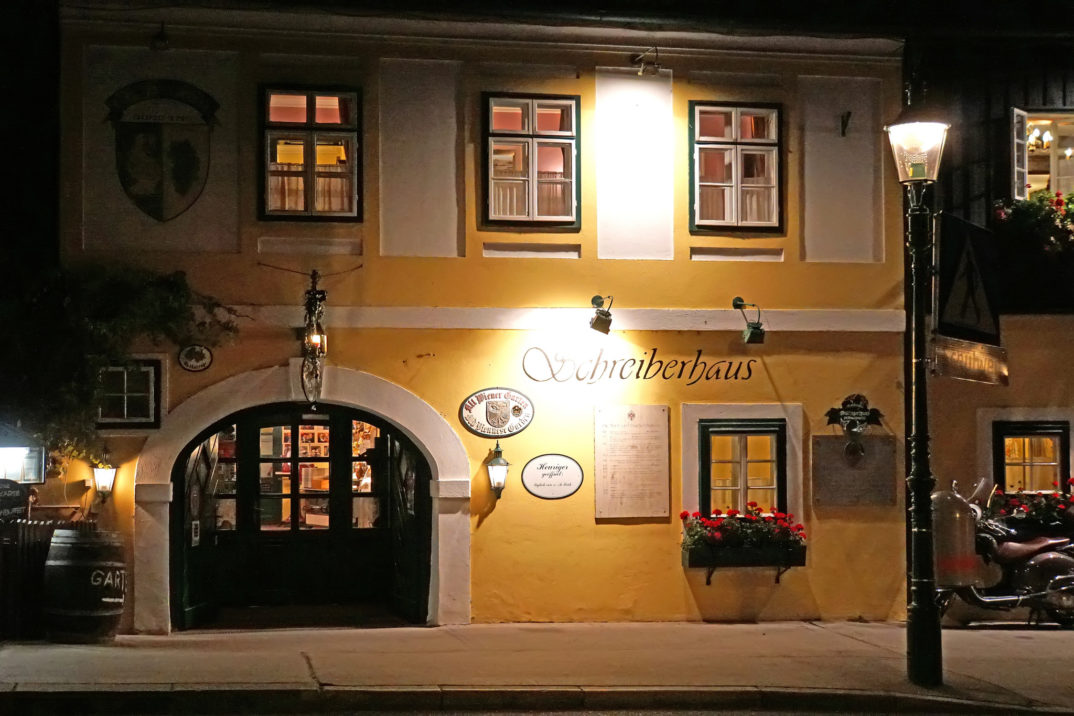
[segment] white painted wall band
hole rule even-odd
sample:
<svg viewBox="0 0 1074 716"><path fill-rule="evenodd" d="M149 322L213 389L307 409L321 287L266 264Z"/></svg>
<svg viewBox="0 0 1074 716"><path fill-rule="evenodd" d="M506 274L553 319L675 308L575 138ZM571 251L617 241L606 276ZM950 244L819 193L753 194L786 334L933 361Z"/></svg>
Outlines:
<svg viewBox="0 0 1074 716"><path fill-rule="evenodd" d="M326 311L326 326L333 328L465 329L478 330L533 330L552 329L575 323L583 324L594 314L591 308L356 307L330 307ZM905 330L905 313L899 309L762 309L762 322L771 331L804 332L840 332L899 333ZM685 309L613 308L613 330L680 331L740 331L744 326L741 313L733 309ZM301 306L235 306L240 313L260 324L295 327L303 325L303 310Z"/></svg>

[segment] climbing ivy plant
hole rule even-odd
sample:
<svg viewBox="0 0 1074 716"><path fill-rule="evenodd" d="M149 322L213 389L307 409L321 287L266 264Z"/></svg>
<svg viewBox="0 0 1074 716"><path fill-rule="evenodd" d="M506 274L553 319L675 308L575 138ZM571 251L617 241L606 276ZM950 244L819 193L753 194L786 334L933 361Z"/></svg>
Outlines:
<svg viewBox="0 0 1074 716"><path fill-rule="evenodd" d="M61 268L49 267L12 276L0 301L0 326L7 336L0 354L0 420L33 435L56 454L99 462L102 444L95 428L102 395L100 377L102 367L129 362L134 346L199 343L212 346L225 342L237 334L237 313L214 298L191 289L183 272L160 273L136 267L85 265Z"/></svg>

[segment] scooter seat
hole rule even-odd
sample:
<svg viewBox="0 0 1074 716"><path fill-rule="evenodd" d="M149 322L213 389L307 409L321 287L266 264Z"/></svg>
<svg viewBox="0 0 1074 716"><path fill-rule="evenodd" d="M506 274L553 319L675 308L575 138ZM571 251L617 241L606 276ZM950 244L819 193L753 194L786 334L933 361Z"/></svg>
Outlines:
<svg viewBox="0 0 1074 716"><path fill-rule="evenodd" d="M1008 564L1029 559L1039 553L1061 549L1071 543L1071 539L1047 537L1042 536L1022 542L1003 542L998 544L994 557L996 562L1003 564Z"/></svg>

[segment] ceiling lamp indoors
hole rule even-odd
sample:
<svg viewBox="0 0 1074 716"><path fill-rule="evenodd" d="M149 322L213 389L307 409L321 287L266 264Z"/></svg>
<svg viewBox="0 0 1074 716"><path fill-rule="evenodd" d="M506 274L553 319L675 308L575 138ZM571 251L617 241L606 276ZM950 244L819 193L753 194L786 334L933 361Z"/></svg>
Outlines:
<svg viewBox="0 0 1074 716"><path fill-rule="evenodd" d="M491 489L498 499L501 495L506 483L507 474L510 463L503 458L503 453L498 440L493 451L493 456L486 465Z"/></svg>
<svg viewBox="0 0 1074 716"><path fill-rule="evenodd" d="M610 326L612 322L611 307L614 299L612 295L606 296L596 295L591 298L591 304L595 309L595 314L590 320L589 324L592 329L607 335L610 330ZM608 301L608 307L604 308L605 299Z"/></svg>
<svg viewBox="0 0 1074 716"><path fill-rule="evenodd" d="M744 343L749 344L763 344L765 339L765 332L761 320L761 309L755 304L746 302L740 297L734 297L732 303L732 308L740 310L746 323L746 327L742 334ZM754 307L757 311L756 320L752 321L749 320L744 310L745 307Z"/></svg>
<svg viewBox="0 0 1074 716"><path fill-rule="evenodd" d="M305 293L305 302L304 331L302 341L302 351L303 359L301 377L301 382L304 395L314 410L321 394L327 350L327 337L323 324L327 292L318 288L319 274L317 270L313 270L310 275L310 287Z"/></svg>
<svg viewBox="0 0 1074 716"><path fill-rule="evenodd" d="M1046 129L1042 132L1040 125L1032 126L1031 130L1027 129L1028 133L1027 138L1027 148L1029 152L1050 150L1053 136L1050 130ZM1049 126L1052 122L1046 122Z"/></svg>

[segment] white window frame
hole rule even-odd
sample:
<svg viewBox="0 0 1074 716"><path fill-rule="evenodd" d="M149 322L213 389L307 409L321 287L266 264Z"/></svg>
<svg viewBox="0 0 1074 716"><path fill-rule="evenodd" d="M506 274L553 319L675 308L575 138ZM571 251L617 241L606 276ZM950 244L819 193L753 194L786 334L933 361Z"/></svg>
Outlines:
<svg viewBox="0 0 1074 716"><path fill-rule="evenodd" d="M116 430L135 429L153 429L158 428L163 417L162 398L164 391L163 361L156 357L150 358L134 357L131 365L120 364L105 366L100 372L119 372L124 374L124 417L102 416L99 407L96 419L98 430L109 433ZM149 392L148 396L148 416L131 418L126 408L127 396L143 394L126 391L126 373L132 370L148 373Z"/></svg>
<svg viewBox="0 0 1074 716"><path fill-rule="evenodd" d="M534 95L522 97L489 95L486 99L487 125L486 145L487 149L486 184L487 217L491 221L518 223L531 223L552 222L565 223L577 221L578 209L579 167L577 146L579 102L574 99ZM495 213L495 182L511 181L494 177L494 147L497 143L526 145L528 153L528 174L517 181L526 183L526 210L524 216ZM570 177L561 179L541 179L538 174L538 148L542 145L558 145L566 147L571 166ZM538 215L539 186L543 184L569 184L569 213L562 215ZM537 130L537 118L540 107L569 107L571 123L570 130ZM498 106L522 107L525 122L521 130L493 130L493 110Z"/></svg>
<svg viewBox="0 0 1074 716"><path fill-rule="evenodd" d="M744 513L749 501L750 490L771 490L774 499L758 505L763 514L771 514L766 508L778 503L781 489L778 476L781 462L785 459L785 455L775 454L766 460L751 459L748 450L748 441L750 437L763 436L771 439L773 452L777 449L778 441L773 432L760 429L754 430L745 429L734 432L716 432L718 436L733 438L737 444L738 459L728 460L714 460L710 453L708 466L709 472L710 512L716 509L724 510L725 506L711 504L711 493L716 491L735 492L735 503L731 507ZM711 469L714 464L730 464L738 485L733 487L719 488L712 486ZM750 486L749 481L749 465L764 463L770 464L771 484L762 486ZM704 469L704 465L699 465L699 469ZM699 443L699 452L703 451ZM709 432L710 441L713 433Z"/></svg>
<svg viewBox="0 0 1074 716"><path fill-rule="evenodd" d="M1028 113L1021 109L1012 107L1010 124L1011 134L1011 198L1015 200L1025 200L1028 196L1028 158L1027 141ZM1019 170L1019 159L1022 164Z"/></svg>
<svg viewBox="0 0 1074 716"><path fill-rule="evenodd" d="M734 105L715 102L697 102L693 108L693 154L692 158L693 166L693 218L695 227L779 228L782 222L780 203L781 109L777 107ZM703 149L733 149L732 181L723 183L701 182L701 156ZM730 188L732 200L728 220L701 219L701 186L721 186ZM772 221L744 221L740 219L744 192L752 188L769 189ZM742 179L743 155L759 151L770 155L772 174L772 183L744 185ZM703 111L716 108L732 113L732 137L708 137L701 135L700 117ZM740 138L741 116L745 113L770 114L773 138Z"/></svg>

